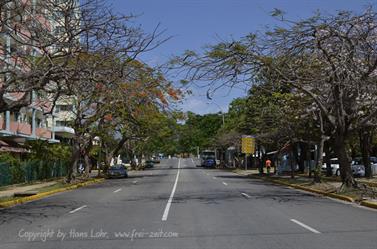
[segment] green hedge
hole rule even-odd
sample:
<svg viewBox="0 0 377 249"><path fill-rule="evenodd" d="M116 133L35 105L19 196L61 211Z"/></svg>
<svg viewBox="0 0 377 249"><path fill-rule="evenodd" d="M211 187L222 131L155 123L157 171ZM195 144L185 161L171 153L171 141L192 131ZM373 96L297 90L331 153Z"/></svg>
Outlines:
<svg viewBox="0 0 377 249"><path fill-rule="evenodd" d="M31 160L22 161L11 156L7 154L0 154L0 186L3 186L20 183L37 181L38 180L42 180L66 176L68 167L68 162L60 160L56 161L44 161L35 159Z"/></svg>

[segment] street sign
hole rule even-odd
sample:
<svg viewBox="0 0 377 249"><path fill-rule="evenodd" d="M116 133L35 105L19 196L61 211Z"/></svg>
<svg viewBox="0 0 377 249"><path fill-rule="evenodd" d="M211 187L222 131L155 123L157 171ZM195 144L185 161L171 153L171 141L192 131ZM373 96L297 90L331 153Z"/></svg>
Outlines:
<svg viewBox="0 0 377 249"><path fill-rule="evenodd" d="M249 154L254 154L255 152L255 137L253 136L247 135L243 135L242 138L242 153Z"/></svg>

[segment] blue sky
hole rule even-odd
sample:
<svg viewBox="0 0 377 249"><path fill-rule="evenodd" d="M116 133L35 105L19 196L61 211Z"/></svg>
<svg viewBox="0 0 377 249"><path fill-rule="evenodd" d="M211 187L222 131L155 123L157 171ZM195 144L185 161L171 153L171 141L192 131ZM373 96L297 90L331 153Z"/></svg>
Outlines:
<svg viewBox="0 0 377 249"><path fill-rule="evenodd" d="M275 8L285 11L288 18L296 20L311 16L317 10L330 14L334 13L338 10L352 10L360 13L366 6L371 5L377 8L377 0L108 0L116 11L125 14L134 14L141 15L134 21L148 31L152 31L159 23L162 29L166 29L165 35L173 37L158 48L143 56L143 60L152 64L165 62L174 55L180 54L186 50L200 50L204 45L216 43L220 38L225 39L232 37L238 38L255 31L262 30L267 26L274 26L280 24L268 14ZM182 110L195 112L201 114L213 112L226 111L231 100L237 97L246 95L246 89L223 89L216 93L212 101L206 100L206 89L193 89L193 94L187 97L180 106Z"/></svg>

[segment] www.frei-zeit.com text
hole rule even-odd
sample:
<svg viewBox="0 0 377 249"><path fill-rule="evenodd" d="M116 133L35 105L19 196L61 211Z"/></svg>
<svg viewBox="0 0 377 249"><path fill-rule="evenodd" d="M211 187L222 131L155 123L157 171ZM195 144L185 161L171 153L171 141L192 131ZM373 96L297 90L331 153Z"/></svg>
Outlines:
<svg viewBox="0 0 377 249"><path fill-rule="evenodd" d="M60 241L69 240L92 239L123 239L130 240L150 238L178 238L178 232L168 232L161 229L157 231L149 231L133 229L129 231L107 232L102 229L92 229L85 231L80 231L73 228L68 230L56 229L58 230L50 229L43 230L37 231L28 231L24 229L20 229L18 233L18 238L28 241L40 241L44 242L48 240L62 240Z"/></svg>

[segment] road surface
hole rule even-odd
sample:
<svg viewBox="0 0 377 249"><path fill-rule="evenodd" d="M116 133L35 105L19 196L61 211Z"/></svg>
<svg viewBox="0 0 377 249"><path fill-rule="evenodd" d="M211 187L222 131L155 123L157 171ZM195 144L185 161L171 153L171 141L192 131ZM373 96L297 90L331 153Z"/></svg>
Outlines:
<svg viewBox="0 0 377 249"><path fill-rule="evenodd" d="M107 180L103 183L51 196L47 198L11 208L0 210L0 249L16 248L39 249L117 248L158 249L178 248L182 249L191 248L220 249L224 248L239 249L246 248L267 249L324 249L377 249L377 211L366 208L362 208L254 179L249 179L226 171L197 168L193 159L165 159L153 169L140 172L130 172L129 179L117 179Z"/></svg>

